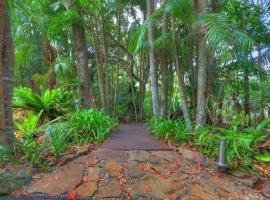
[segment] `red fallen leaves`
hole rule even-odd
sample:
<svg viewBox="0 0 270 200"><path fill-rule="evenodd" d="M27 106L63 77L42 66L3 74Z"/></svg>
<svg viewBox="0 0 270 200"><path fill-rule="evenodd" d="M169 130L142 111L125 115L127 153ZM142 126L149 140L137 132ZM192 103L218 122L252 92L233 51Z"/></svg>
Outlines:
<svg viewBox="0 0 270 200"><path fill-rule="evenodd" d="M162 174L161 173L161 177L165 180L166 180L170 177Z"/></svg>
<svg viewBox="0 0 270 200"><path fill-rule="evenodd" d="M145 185L146 192L152 192L152 189L150 185L146 184Z"/></svg>
<svg viewBox="0 0 270 200"><path fill-rule="evenodd" d="M218 172L213 175L213 176L217 178L222 178L222 174Z"/></svg>
<svg viewBox="0 0 270 200"><path fill-rule="evenodd" d="M125 166L121 165L120 165L119 169L120 167L119 172L124 173L125 168L123 167Z"/></svg>
<svg viewBox="0 0 270 200"><path fill-rule="evenodd" d="M178 195L175 191L175 193L173 193L172 198L172 200L177 200L178 199Z"/></svg>
<svg viewBox="0 0 270 200"><path fill-rule="evenodd" d="M118 183L119 181L120 185L123 185L127 183L127 181L123 176L118 178Z"/></svg>
<svg viewBox="0 0 270 200"><path fill-rule="evenodd" d="M66 196L68 200L74 200L78 197L77 196L76 192L72 191L71 191L69 192L68 192Z"/></svg>
<svg viewBox="0 0 270 200"><path fill-rule="evenodd" d="M180 199L182 200L188 200L188 197L185 197L185 196Z"/></svg>
<svg viewBox="0 0 270 200"><path fill-rule="evenodd" d="M42 188L44 189L48 187L49 183L45 184Z"/></svg>
<svg viewBox="0 0 270 200"><path fill-rule="evenodd" d="M104 177L102 176L100 176L98 180L99 182L104 180Z"/></svg>
<svg viewBox="0 0 270 200"><path fill-rule="evenodd" d="M42 134L38 136L37 141L38 144L41 144L45 137L45 134Z"/></svg>
<svg viewBox="0 0 270 200"><path fill-rule="evenodd" d="M83 183L85 183L89 181L88 176L83 176Z"/></svg>
<svg viewBox="0 0 270 200"><path fill-rule="evenodd" d="M128 196L123 200L132 200L131 196L128 194Z"/></svg>
<svg viewBox="0 0 270 200"><path fill-rule="evenodd" d="M145 170L146 166L146 164L144 163L139 163L139 165L138 165L140 170L143 171Z"/></svg>

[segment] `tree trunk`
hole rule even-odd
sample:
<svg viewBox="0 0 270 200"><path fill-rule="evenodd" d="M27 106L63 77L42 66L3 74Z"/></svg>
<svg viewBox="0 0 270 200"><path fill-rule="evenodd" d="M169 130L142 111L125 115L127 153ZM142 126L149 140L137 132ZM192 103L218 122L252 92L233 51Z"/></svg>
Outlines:
<svg viewBox="0 0 270 200"><path fill-rule="evenodd" d="M118 22L117 39L118 37L117 46L117 59L116 74L116 78L114 94L114 99L113 116L117 115L116 114L116 110L117 98L117 94L119 78L119 73L120 57L120 50L121 34L121 6L122 8L121 4L121 0L119 1L118 10Z"/></svg>
<svg viewBox="0 0 270 200"><path fill-rule="evenodd" d="M91 34L92 32L93 38L93 42L95 53L95 57L97 66L97 70L98 74L99 85L101 100L101 106L106 112L107 110L107 104L106 91L105 82L104 78L103 67L101 59L100 41L98 37L97 33L94 28L94 26L90 21Z"/></svg>
<svg viewBox="0 0 270 200"><path fill-rule="evenodd" d="M110 102L109 93L111 86L110 88L110 84L109 67L110 67L109 62L108 44L107 39L107 35L105 23L106 20L103 18L105 18L103 10L103 7L101 10L101 17L102 23L101 21L102 34L103 52L104 56L105 72L105 88L106 92L105 92L107 97L106 100L107 106L106 104L106 109L109 114L110 114Z"/></svg>
<svg viewBox="0 0 270 200"><path fill-rule="evenodd" d="M82 99L82 107L85 108L90 108L92 103L92 90L91 85L90 72L88 66L87 50L86 46L83 23L79 22L77 22L72 25L74 36L75 45L76 65L77 73L79 80L79 89L80 95Z"/></svg>
<svg viewBox="0 0 270 200"><path fill-rule="evenodd" d="M250 110L249 95L249 71L247 67L245 67L244 70L244 109L245 115L249 116L250 114Z"/></svg>
<svg viewBox="0 0 270 200"><path fill-rule="evenodd" d="M151 89L152 95L152 100L153 112L154 116L160 116L160 111L158 99L158 81L156 64L154 52L154 41L153 26L151 23L148 27L148 36L149 50L149 54L150 72ZM147 0L147 17L149 18L151 15L153 11L152 9L153 7L153 0Z"/></svg>
<svg viewBox="0 0 270 200"><path fill-rule="evenodd" d="M206 123L206 80L207 76L206 71L207 71L206 60L207 55L206 52L206 45L204 40L205 36L204 29L202 26L198 35L197 42L198 69L198 82L197 101L196 122L196 123L202 127L204 127ZM206 9L205 1L203 0L198 0L198 8L199 12L204 13Z"/></svg>
<svg viewBox="0 0 270 200"><path fill-rule="evenodd" d="M161 66L161 77L162 81L161 88L161 103L162 107L161 112L161 116L162 118L166 118L167 114L167 89L168 91L167 84L167 80L168 62L168 57L167 52L168 52L166 48L166 43L164 43L163 52L163 62ZM165 14L163 18L163 33L164 35L168 33L168 16Z"/></svg>
<svg viewBox="0 0 270 200"><path fill-rule="evenodd" d="M13 80L13 45L11 32L6 5L6 1L0 1L0 145L7 145L13 151L14 137L13 125L12 108L12 102Z"/></svg>
<svg viewBox="0 0 270 200"><path fill-rule="evenodd" d="M176 35L175 24L174 18L172 18L172 32L174 51L175 63L176 71L178 79L179 88L181 100L181 103L184 117L187 127L190 132L192 131L192 124L190 116L188 109L187 99L186 95L184 79L184 73L182 65L180 63L179 59L179 55L177 45Z"/></svg>

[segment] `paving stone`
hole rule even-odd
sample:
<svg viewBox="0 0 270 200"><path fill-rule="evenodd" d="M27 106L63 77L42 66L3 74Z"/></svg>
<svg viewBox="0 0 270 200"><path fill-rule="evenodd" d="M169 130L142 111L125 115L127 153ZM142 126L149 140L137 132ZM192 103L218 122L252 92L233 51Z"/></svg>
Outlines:
<svg viewBox="0 0 270 200"><path fill-rule="evenodd" d="M141 177L141 176L146 174L144 171L140 170L137 162L129 162L131 163L127 163L128 175L133 178L136 178Z"/></svg>
<svg viewBox="0 0 270 200"><path fill-rule="evenodd" d="M119 163L112 161L110 161L106 163L104 167L112 177L117 177L122 175L123 173L123 168Z"/></svg>
<svg viewBox="0 0 270 200"><path fill-rule="evenodd" d="M88 183L84 183L81 185L76 189L76 193L77 193L79 197L83 197L84 198L93 196L93 195L97 189L97 183L95 182L86 182Z"/></svg>
<svg viewBox="0 0 270 200"><path fill-rule="evenodd" d="M98 167L91 167L89 168L88 169L88 174L87 172L88 180L91 181L97 181L99 179L100 173L100 168Z"/></svg>
<svg viewBox="0 0 270 200"><path fill-rule="evenodd" d="M24 170L20 170L16 172L16 171L11 172L11 170L9 170L9 172L5 170L1 170L0 168L0 195L5 195L9 194L12 190L19 188L24 185L30 182L31 181L31 177L29 173L28 173Z"/></svg>
<svg viewBox="0 0 270 200"><path fill-rule="evenodd" d="M218 200L219 198L219 197L215 191L213 191L213 189L206 186L207 187L200 186L202 185L195 184L193 185L191 185L190 192L190 196L191 194L192 198L202 200Z"/></svg>
<svg viewBox="0 0 270 200"><path fill-rule="evenodd" d="M250 176L252 177L247 177L243 178L245 177L241 178L235 177L233 178L244 185L248 186L249 187L254 188L259 182L260 181L258 177L256 176Z"/></svg>
<svg viewBox="0 0 270 200"><path fill-rule="evenodd" d="M91 154L97 156L99 159L110 160L121 162L126 162L127 160L127 152L125 151L116 150L106 149L101 149L91 152Z"/></svg>
<svg viewBox="0 0 270 200"><path fill-rule="evenodd" d="M155 197L160 199L169 198L171 197L171 195L180 189L180 185L174 184L173 180L169 178L167 179L162 178L160 175L150 175L142 178L143 179L137 180L139 181L130 187L132 188L130 192L130 193L133 199L138 199L139 197L143 197L149 195L149 194Z"/></svg>
<svg viewBox="0 0 270 200"><path fill-rule="evenodd" d="M36 193L46 193L50 195L60 195L64 193L72 190L76 188L82 181L82 179L84 172L82 168L76 167L65 167L67 168L62 168L56 173L52 173L47 175L42 179L36 182L33 182L28 189L28 192L33 194Z"/></svg>
<svg viewBox="0 0 270 200"><path fill-rule="evenodd" d="M149 160L150 155L149 152L141 150L142 151L136 150L132 151L128 151L128 161L135 161L144 162L148 160Z"/></svg>
<svg viewBox="0 0 270 200"><path fill-rule="evenodd" d="M177 153L173 151L152 151L151 154L157 156L158 158L172 162L179 161L180 159L178 153Z"/></svg>
<svg viewBox="0 0 270 200"><path fill-rule="evenodd" d="M182 156L185 159L191 160L196 162L200 162L204 159L204 155L201 153L197 151L194 151L184 146L180 146L178 149L178 151Z"/></svg>
<svg viewBox="0 0 270 200"><path fill-rule="evenodd" d="M102 198L106 198L119 197L121 195L122 191L121 186L118 181L114 180L107 185L100 187L98 192L97 197Z"/></svg>
<svg viewBox="0 0 270 200"><path fill-rule="evenodd" d="M262 189L262 194L265 196L270 198L270 182L268 182Z"/></svg>

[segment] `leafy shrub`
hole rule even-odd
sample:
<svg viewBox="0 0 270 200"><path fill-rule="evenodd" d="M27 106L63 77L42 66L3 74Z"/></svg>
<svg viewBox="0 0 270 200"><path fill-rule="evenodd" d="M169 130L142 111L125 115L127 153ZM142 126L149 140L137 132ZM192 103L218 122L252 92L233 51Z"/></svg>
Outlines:
<svg viewBox="0 0 270 200"><path fill-rule="evenodd" d="M21 88L16 88L14 89L13 98L13 108L18 108L35 111L37 113L43 111L43 115L52 119L65 114L74 110L73 97L72 93L67 92L63 92L62 93L60 89L46 90L41 88L41 95L32 91L30 88L23 87Z"/></svg>
<svg viewBox="0 0 270 200"><path fill-rule="evenodd" d="M149 121L149 129L157 138L174 139L177 141L183 141L188 140L189 137L187 133L187 129L185 123L181 120L175 120L163 119L155 117Z"/></svg>
<svg viewBox="0 0 270 200"><path fill-rule="evenodd" d="M98 144L102 142L117 126L117 122L116 120L111 118L103 112L90 109L91 110L86 110L78 112L74 112L70 114L68 122L69 126L70 132L69 138L75 143L78 144L87 142L92 141L98 143Z"/></svg>
<svg viewBox="0 0 270 200"><path fill-rule="evenodd" d="M256 127L258 128L247 128L240 130L238 128L241 122L241 117L238 116L235 120L231 125L230 129L219 127L213 126L209 126L203 129L200 128L196 130L198 134L196 139L195 144L199 145L202 152L212 157L217 157L219 149L220 141L224 138L227 142L227 162L233 166L231 167L236 167L240 165L242 166L251 167L253 166L253 159L259 154L256 147L256 143L260 141L268 135L262 132L262 128L265 127L265 122L263 122Z"/></svg>
<svg viewBox="0 0 270 200"><path fill-rule="evenodd" d="M25 136L30 136L30 137L36 133L37 133L38 129L38 125L40 117L43 111L40 111L38 115L36 115L32 112L28 112L27 115L27 117L21 117L14 120L14 123L16 127L18 130L16 133L16 137L18 138L22 138Z"/></svg>

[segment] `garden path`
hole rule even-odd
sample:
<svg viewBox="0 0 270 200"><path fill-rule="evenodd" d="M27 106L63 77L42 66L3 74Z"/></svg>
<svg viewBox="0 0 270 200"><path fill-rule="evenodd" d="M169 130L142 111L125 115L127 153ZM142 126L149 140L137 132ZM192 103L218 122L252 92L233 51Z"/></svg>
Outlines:
<svg viewBox="0 0 270 200"><path fill-rule="evenodd" d="M173 150L167 146L163 141L155 139L154 135L147 134L147 127L145 124L141 123L133 123L131 124L121 124L118 131L110 136L101 144L100 148L104 149L123 150L157 150L164 151L169 150L167 151Z"/></svg>
<svg viewBox="0 0 270 200"><path fill-rule="evenodd" d="M33 196L29 199L40 199L39 194L44 199L54 199L50 196L54 196L58 199L93 199L97 200L101 199L118 200L153 200L157 199L166 200L215 200L222 199L226 200L230 199L234 200L243 199L256 200L265 199L258 190L257 185L258 180L255 176L236 174L231 173L225 175L218 172L214 162L208 159L198 152L184 146L172 150L161 141L154 139L153 136L146 134L146 126L143 124L127 124L121 125L119 130L98 147L93 149L82 147L74 154L73 158L67 155L67 162L63 162L50 173L46 174L33 174L31 183L18 192L17 195Z"/></svg>

